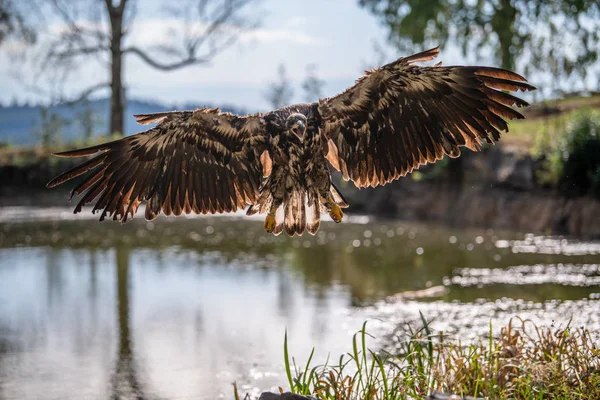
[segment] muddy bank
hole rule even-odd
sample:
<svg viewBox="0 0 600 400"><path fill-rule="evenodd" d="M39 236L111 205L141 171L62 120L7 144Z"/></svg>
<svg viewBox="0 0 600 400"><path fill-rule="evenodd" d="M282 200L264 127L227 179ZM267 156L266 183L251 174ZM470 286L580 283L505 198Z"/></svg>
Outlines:
<svg viewBox="0 0 600 400"><path fill-rule="evenodd" d="M531 192L518 191L486 185L461 186L409 181L386 188L381 192L350 194L349 199L365 213L409 220L441 221L449 224L461 226L481 226L493 228L504 228L530 232L540 232L548 234L557 233L591 236L600 236L600 202L587 197L568 199L550 192L539 191Z"/></svg>
<svg viewBox="0 0 600 400"><path fill-rule="evenodd" d="M543 186L536 178L540 165L528 155L518 151L497 146L480 153L464 151L462 157L422 168L418 172L379 188L358 190L350 183L342 182L341 189L351 204L350 212L410 220L439 221L458 226L475 226L495 228L505 228L530 232L557 233L590 236L600 236L600 201L589 197L566 197L555 188ZM20 166L0 166L0 206L31 205L67 205L68 189L47 190L44 185L55 175L75 165L72 159L42 159L36 163Z"/></svg>
<svg viewBox="0 0 600 400"><path fill-rule="evenodd" d="M557 233L600 237L600 201L590 197L566 197L555 188L545 187L537 180L537 172L540 167L529 155L497 147L482 153L465 152L460 158L452 160L443 167L429 166L422 170L423 177L418 181L407 177L379 188L358 190L347 184L342 189L355 209L367 214L411 220L439 221L458 226L480 226L494 228L504 228L549 234Z"/></svg>

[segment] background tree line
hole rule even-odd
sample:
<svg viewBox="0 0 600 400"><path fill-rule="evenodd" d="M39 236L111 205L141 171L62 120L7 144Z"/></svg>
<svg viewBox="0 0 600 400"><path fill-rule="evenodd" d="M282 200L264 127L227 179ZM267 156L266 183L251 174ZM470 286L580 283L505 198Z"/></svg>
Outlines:
<svg viewBox="0 0 600 400"><path fill-rule="evenodd" d="M56 80L59 84L70 78L71 74L90 60L104 60L106 67L105 79L93 82L76 97L63 100L72 101L82 100L102 89L110 89L111 104L110 133L123 133L123 113L126 102L126 84L122 74L128 56L137 57L151 67L167 72L194 65L204 65L235 42L241 33L258 25L258 19L250 10L258 0L185 0L164 6L163 15L181 21L169 42L145 48L129 43L128 36L144 3L140 0L0 0L0 46L9 39L32 45L48 28L50 21L59 21L67 28L54 35L37 56L41 77ZM378 18L387 30L389 42L403 55L430 46L452 43L460 46L464 54L492 57L493 61L504 68L514 69L531 77L533 73L549 75L552 82L585 78L597 62L600 49L600 3L595 0L376 0L357 0L359 4ZM280 66L277 81L272 83L263 95L275 107L287 104L293 95L284 67ZM324 82L316 76L316 67L309 66L303 86L307 101L320 97Z"/></svg>
<svg viewBox="0 0 600 400"><path fill-rule="evenodd" d="M383 0L359 0L360 5L375 15L387 29L389 41L403 53L453 42L460 46L464 55L472 54L491 57L496 64L506 69L516 70L528 76L540 74L550 74L550 82L554 83L572 78L579 79L587 77L589 69L597 63L600 49L600 2L596 0Z"/></svg>
<svg viewBox="0 0 600 400"><path fill-rule="evenodd" d="M124 112L126 101L126 83L123 76L126 58L130 56L137 57L152 68L167 72L195 65L206 65L218 54L232 45L243 32L257 25L258 20L250 11L250 4L257 0L184 0L170 3L162 9L162 17L172 17L179 21L170 41L145 48L128 42L128 35L135 22L138 8L143 6L143 2L134 0L0 0L0 45L10 38L25 44L34 44L41 34L48 30L50 21L60 21L67 28L47 37L49 41L35 56L41 76L54 80L59 85L69 79L74 72L91 60L100 60L107 67L105 79L93 82L76 97L63 100L74 102L83 100L100 90L109 88L111 101L110 120L110 134L122 134L124 130Z"/></svg>

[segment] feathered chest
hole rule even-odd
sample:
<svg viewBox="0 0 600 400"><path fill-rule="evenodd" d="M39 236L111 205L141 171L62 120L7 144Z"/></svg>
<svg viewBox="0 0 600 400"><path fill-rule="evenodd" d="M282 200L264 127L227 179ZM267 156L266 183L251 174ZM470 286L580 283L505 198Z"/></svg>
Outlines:
<svg viewBox="0 0 600 400"><path fill-rule="evenodd" d="M321 142L321 134L317 127L314 129L308 128L302 140L292 133L288 131L283 131L271 136L269 145L270 154L275 165L288 165L297 168L306 168L312 163L325 160L325 156Z"/></svg>

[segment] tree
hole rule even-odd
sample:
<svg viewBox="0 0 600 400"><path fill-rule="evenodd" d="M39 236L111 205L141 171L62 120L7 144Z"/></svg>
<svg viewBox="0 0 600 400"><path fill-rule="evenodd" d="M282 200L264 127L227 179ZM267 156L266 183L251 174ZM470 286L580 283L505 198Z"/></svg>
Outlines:
<svg viewBox="0 0 600 400"><path fill-rule="evenodd" d="M0 46L8 37L15 37L28 43L34 43L36 39L36 33L33 27L27 20L24 8L18 6L23 4L17 1L19 0L0 0Z"/></svg>
<svg viewBox="0 0 600 400"><path fill-rule="evenodd" d="M319 78L316 72L317 68L315 64L309 64L306 68L306 76L302 84L302 87L305 93L305 101L310 102L319 100L322 96L322 89L325 84L325 81Z"/></svg>
<svg viewBox="0 0 600 400"><path fill-rule="evenodd" d="M554 79L574 75L585 77L588 67L597 61L600 48L600 2L596 0L389 0L359 0L359 4L368 9L389 28L389 40L403 51L415 50L411 47L422 48L426 46L444 45L449 40L454 41L462 47L463 53L474 52L479 55L492 49L491 53L504 69L514 69L521 65L527 74L533 70L550 72Z"/></svg>
<svg viewBox="0 0 600 400"><path fill-rule="evenodd" d="M268 88L264 94L264 96L269 102L274 109L289 105L294 93L292 88L290 82L287 77L285 67L283 64L280 64L278 68L278 81L271 83Z"/></svg>
<svg viewBox="0 0 600 400"><path fill-rule="evenodd" d="M57 113L46 107L40 107L40 116L41 120L39 126L34 130L34 134L41 140L41 143L44 148L48 148L54 145L56 145L64 128L68 125L67 121Z"/></svg>
<svg viewBox="0 0 600 400"><path fill-rule="evenodd" d="M89 143L91 140L97 127L100 123L100 121L92 106L91 102L87 99L84 99L81 104L81 108L76 111L75 115L75 119L79 124L81 128L83 135L83 139L85 143Z"/></svg>
<svg viewBox="0 0 600 400"><path fill-rule="evenodd" d="M92 84L70 101L74 102L86 98L100 89L110 88L111 94L110 121L110 133L122 134L124 130L124 113L126 94L123 72L127 55L135 56L151 67L163 71L171 71L190 66L206 64L216 55L234 43L240 33L256 24L246 12L247 5L256 0L184 0L170 3L159 16L170 29L168 36L158 44L144 47L126 40L133 27L137 9L137 0L30 0L38 1L43 12L47 13L47 19L58 18L65 27L47 37L49 41L39 58L43 72L59 73L59 82L65 82L78 67L95 59L105 65L110 72L110 78Z"/></svg>

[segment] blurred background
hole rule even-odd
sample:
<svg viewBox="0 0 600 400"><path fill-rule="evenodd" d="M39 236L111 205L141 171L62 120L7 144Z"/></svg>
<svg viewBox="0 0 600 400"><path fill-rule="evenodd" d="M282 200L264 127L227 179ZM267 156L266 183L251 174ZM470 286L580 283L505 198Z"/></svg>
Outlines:
<svg viewBox="0 0 600 400"><path fill-rule="evenodd" d="M572 323L600 333L600 60L600 6L597 1L443 0L181 0L0 0L0 399L88 399L120 398L211 399L231 396L231 381L253 396L286 383L282 352L285 328L299 364L314 345L320 361L348 350L351 337L366 319L379 347L389 346L398 327L420 322L420 310L439 329L468 341L488 334L490 319L497 328L516 315L543 325ZM475 64L508 68L526 76L539 90L523 95L532 104L496 145L427 166L394 183L370 191L340 180L341 189L352 205L342 225L325 222L316 237L274 237L263 232L261 220L237 215L164 218L148 223L138 216L128 224L100 223L88 212L73 216L66 189L45 190L46 181L72 165L70 160L51 158L50 153L140 132L131 114L211 106L243 115L338 94L368 69L439 44L444 65Z"/></svg>

